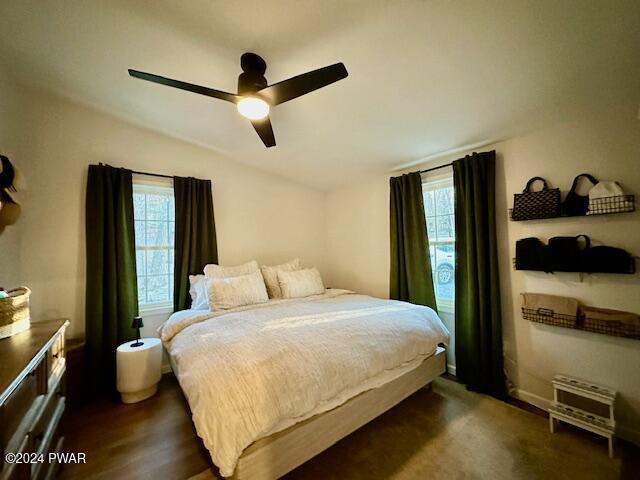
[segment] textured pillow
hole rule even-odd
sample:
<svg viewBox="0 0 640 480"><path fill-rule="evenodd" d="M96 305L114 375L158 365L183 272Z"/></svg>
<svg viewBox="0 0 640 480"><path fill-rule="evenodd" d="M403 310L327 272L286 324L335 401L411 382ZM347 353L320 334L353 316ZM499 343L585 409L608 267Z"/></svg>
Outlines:
<svg viewBox="0 0 640 480"><path fill-rule="evenodd" d="M212 310L228 309L240 306L264 303L268 301L268 296L262 275L259 270L250 274L233 277L216 278L212 277L206 278L209 303Z"/></svg>
<svg viewBox="0 0 640 480"><path fill-rule="evenodd" d="M278 271L292 271L300 269L300 261L298 257L288 262L275 266L267 266L265 265L261 266L261 270L269 297L273 299L282 298L282 293L279 285L278 276Z"/></svg>
<svg viewBox="0 0 640 480"><path fill-rule="evenodd" d="M244 275L260 271L258 264L255 260L251 261L237 266L223 266L215 264L209 264L205 266L204 271L205 276L214 278L233 277Z"/></svg>
<svg viewBox="0 0 640 480"><path fill-rule="evenodd" d="M278 274L279 285L281 289L283 298L298 298L325 293L325 288L319 271L315 268L292 271L279 271Z"/></svg>
<svg viewBox="0 0 640 480"><path fill-rule="evenodd" d="M208 310L209 308L207 287L205 275L199 274L201 275L189 275L190 288L189 291L191 298L191 309L200 310Z"/></svg>

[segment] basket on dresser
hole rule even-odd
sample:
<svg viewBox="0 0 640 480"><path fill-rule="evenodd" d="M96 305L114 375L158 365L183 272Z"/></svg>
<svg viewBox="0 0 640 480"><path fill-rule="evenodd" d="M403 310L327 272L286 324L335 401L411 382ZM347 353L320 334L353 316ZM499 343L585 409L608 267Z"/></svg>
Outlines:
<svg viewBox="0 0 640 480"><path fill-rule="evenodd" d="M8 291L7 298L0 298L0 339L6 338L29 329L30 325L29 300L31 290L26 287L21 287Z"/></svg>

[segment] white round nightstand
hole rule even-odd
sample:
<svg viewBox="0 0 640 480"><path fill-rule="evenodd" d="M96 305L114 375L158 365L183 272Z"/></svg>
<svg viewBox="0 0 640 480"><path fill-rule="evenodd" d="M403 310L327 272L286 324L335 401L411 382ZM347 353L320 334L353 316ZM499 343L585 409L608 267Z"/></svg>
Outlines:
<svg viewBox="0 0 640 480"><path fill-rule="evenodd" d="M150 397L156 393L158 383L161 377L161 370L162 348L160 338L144 338L140 340L144 345L133 347L134 341L124 343L117 348L117 388L124 403L135 403Z"/></svg>

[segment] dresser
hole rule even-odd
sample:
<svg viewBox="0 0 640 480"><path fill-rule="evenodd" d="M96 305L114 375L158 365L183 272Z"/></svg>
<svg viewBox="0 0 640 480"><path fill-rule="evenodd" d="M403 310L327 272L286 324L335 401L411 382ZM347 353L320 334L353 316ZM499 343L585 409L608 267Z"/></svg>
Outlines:
<svg viewBox="0 0 640 480"><path fill-rule="evenodd" d="M31 329L0 341L0 454L0 480L50 479L55 477L59 466L49 454L61 452L63 439L58 432L58 426L65 407L65 330L69 323L66 319L32 323ZM7 463L7 456L21 461L21 463Z"/></svg>

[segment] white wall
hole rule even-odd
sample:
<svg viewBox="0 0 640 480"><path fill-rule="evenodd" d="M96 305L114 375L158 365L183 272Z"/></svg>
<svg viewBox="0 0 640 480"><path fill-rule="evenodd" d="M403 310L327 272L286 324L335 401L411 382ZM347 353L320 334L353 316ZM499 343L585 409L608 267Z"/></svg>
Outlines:
<svg viewBox="0 0 640 480"><path fill-rule="evenodd" d="M625 436L640 440L640 343L636 340L611 337L533 324L522 319L520 313L520 293L524 291L557 294L575 297L588 304L632 311L640 314L640 276L603 274L587 276L581 282L577 274L548 274L512 270L512 262L516 239L535 235L545 240L553 236L586 233L595 241L624 248L640 256L640 213L582 218L545 220L529 222L508 222L507 212L513 193L521 191L529 177L539 175L566 191L576 173L589 172L602 179L617 179L629 191L640 195L640 126L635 105L625 108L585 115L570 122L550 126L531 134L480 149L498 151L497 184L498 230L506 367L522 398L543 406L553 396L550 381L555 373L566 373L616 388L620 391L619 418ZM381 297L388 296L389 260L388 177L378 177L356 186L331 192L327 200L329 214L327 218L328 283L335 286L354 289ZM438 159L434 164L443 164L462 156L465 152Z"/></svg>
<svg viewBox="0 0 640 480"><path fill-rule="evenodd" d="M115 118L46 94L25 90L18 96L25 121L21 134L23 141L13 158L22 168L29 185L29 190L23 193L23 215L20 221L21 238L19 251L5 252L4 243L0 271L4 279L15 279L15 262L6 262L7 255L22 255L17 278L32 289L31 310L33 319L67 317L71 320L69 336L81 336L84 330L85 258L84 208L87 168L89 164L103 162L132 169L174 175L212 179L219 255L221 264L234 264L253 259L269 264L281 262L298 255L304 265L316 265L322 270L324 266L325 194L290 182L276 176L225 159L211 151L126 123ZM153 319L147 333L166 316Z"/></svg>

